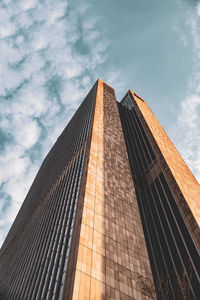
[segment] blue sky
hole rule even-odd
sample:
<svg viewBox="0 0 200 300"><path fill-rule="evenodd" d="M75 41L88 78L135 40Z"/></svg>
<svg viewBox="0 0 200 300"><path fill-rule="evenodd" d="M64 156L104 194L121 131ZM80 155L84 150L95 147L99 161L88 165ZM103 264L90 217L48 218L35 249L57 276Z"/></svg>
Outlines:
<svg viewBox="0 0 200 300"><path fill-rule="evenodd" d="M22 203L43 159L87 93L99 76L115 88L118 101L130 87L145 99L177 147L199 181L200 179L200 26L200 1L192 0L122 0L72 0L1 0L0 5L0 167L0 243L2 243Z"/></svg>

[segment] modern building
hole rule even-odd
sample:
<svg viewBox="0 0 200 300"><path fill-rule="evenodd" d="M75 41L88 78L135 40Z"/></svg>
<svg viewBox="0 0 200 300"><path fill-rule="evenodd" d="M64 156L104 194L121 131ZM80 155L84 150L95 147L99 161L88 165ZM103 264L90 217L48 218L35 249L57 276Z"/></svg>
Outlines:
<svg viewBox="0 0 200 300"><path fill-rule="evenodd" d="M138 300L149 299L161 299L199 299L199 282L200 260L199 256L200 236L200 186L144 100L130 90L119 104L116 100L114 90L102 80L98 80L50 151L43 163L11 228L0 252L0 300L50 299L77 300L102 299Z"/></svg>

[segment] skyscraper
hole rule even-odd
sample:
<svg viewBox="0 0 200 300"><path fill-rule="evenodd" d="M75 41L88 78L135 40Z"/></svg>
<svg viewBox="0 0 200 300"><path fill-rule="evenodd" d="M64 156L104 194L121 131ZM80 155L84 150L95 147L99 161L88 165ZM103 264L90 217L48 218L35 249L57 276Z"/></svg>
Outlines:
<svg viewBox="0 0 200 300"><path fill-rule="evenodd" d="M54 145L45 159L12 226L0 252L0 299L133 299L151 299L150 293L154 294L154 288L159 299L184 299L185 295L193 299L198 299L199 285L199 205L200 187L170 140L143 99L131 91L127 93L120 103L116 102L114 90L103 81L98 80ZM154 286L149 283L154 282Z"/></svg>

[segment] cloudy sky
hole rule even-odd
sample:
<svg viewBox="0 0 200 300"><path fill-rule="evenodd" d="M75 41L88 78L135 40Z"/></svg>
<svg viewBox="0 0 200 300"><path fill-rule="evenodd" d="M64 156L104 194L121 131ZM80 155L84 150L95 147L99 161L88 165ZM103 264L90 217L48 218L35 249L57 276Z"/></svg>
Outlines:
<svg viewBox="0 0 200 300"><path fill-rule="evenodd" d="M22 203L43 159L95 81L99 77L115 88L118 100L131 88L145 99L179 150L199 181L200 181L200 25L200 1L190 0L84 0L0 0L0 7L0 244L2 243Z"/></svg>

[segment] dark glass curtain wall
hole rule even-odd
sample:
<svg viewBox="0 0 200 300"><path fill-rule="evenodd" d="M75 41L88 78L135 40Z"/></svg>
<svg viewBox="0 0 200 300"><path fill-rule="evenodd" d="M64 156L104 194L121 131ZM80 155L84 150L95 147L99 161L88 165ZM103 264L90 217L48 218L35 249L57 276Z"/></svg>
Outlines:
<svg viewBox="0 0 200 300"><path fill-rule="evenodd" d="M200 292L199 285L199 281L200 261L198 252L182 215L178 207L169 185L158 162L141 122L134 107L133 102L130 104L132 100L129 95L123 102L118 104L119 111L128 153L130 164L135 185L137 198L144 230L152 271L157 292L158 299L199 299Z"/></svg>

